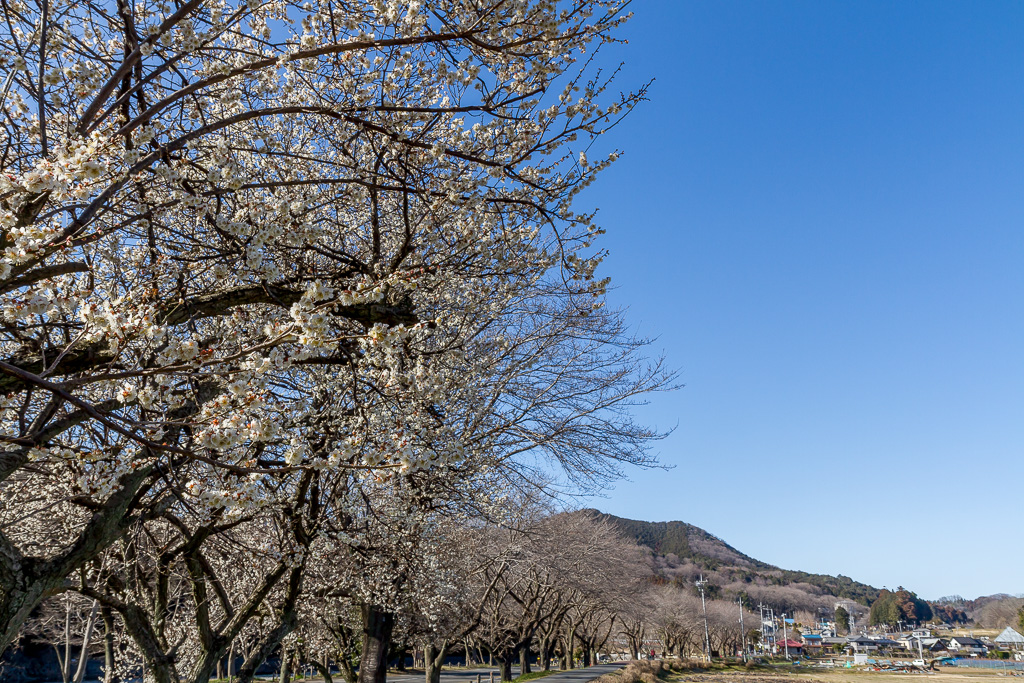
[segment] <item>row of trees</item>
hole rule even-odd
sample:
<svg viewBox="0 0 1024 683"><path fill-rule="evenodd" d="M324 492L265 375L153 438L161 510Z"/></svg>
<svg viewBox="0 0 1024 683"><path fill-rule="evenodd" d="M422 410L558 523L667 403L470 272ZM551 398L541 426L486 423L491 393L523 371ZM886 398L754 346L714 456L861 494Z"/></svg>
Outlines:
<svg viewBox="0 0 1024 683"><path fill-rule="evenodd" d="M742 606L741 602L722 599L706 600L703 606L700 597L692 588L686 589L674 585L664 584L653 588L645 600L650 607L649 626L662 642L667 653L679 656L695 656L705 654L705 606L708 643L712 651L730 655L757 644L760 636L760 615Z"/></svg>
<svg viewBox="0 0 1024 683"><path fill-rule="evenodd" d="M302 589L314 599L299 599L291 629L260 659L259 650L281 626L275 608L288 599L286 588L270 598L220 655L202 647L202 630L229 619L228 608L252 601L254 570L230 561L222 565L211 552L207 557L218 579L204 609L195 608L195 596L204 584L191 577L172 574L158 599L153 594L110 610L109 584L86 577L84 585L45 601L26 625L29 637L47 641L56 651L65 683L81 683L89 657L102 661L105 681L164 675L144 649L147 634L175 645L173 672L209 667L211 677L249 678L267 656L277 660L283 681L298 669L314 669L329 682L336 677L354 683L372 669L382 677L389 661L403 663L408 653L423 661L427 683L437 683L447 655L456 649L466 657L498 664L503 680L510 680L513 662L529 673L535 657L543 668L572 668L578 656L586 666L609 640L629 631L630 619L637 611L635 599L649 584L650 572L639 548L587 513L546 514L533 506L505 524L453 524L451 519L430 530L431 543L420 545L398 572L388 572L389 585L373 585L373 571L362 558L339 552L309 559ZM142 576L156 560L136 553L125 575ZM379 528L392 538L402 530Z"/></svg>
<svg viewBox="0 0 1024 683"><path fill-rule="evenodd" d="M410 634L438 633L433 652L473 624L502 662L540 632L593 646L608 620L584 605L588 585L535 595L546 570L507 559L524 533L518 500L606 483L628 465L650 466L649 446L660 434L633 422L628 410L644 393L669 387L673 380L605 305L597 224L572 202L617 155L588 161L595 140L644 98L644 90L612 96L609 78L588 67L597 47L615 39L628 0L427 0L411 3L388 0L7 0L0 35L4 137L0 176L0 651L16 643L34 618L51 630L81 612L83 642L102 637L107 678L203 683L227 669L243 683L270 657L283 651L357 667L363 683L382 682L396 627ZM463 535L481 529L518 530L503 543ZM580 568L597 559L580 550L560 561ZM464 603L462 577L479 581ZM466 543L483 543L484 553L464 553Z"/></svg>

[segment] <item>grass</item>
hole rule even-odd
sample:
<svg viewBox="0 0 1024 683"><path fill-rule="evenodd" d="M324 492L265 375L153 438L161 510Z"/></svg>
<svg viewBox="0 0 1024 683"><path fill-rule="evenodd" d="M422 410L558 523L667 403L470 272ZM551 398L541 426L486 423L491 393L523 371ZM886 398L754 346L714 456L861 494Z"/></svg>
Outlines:
<svg viewBox="0 0 1024 683"><path fill-rule="evenodd" d="M517 682L522 683L536 679L542 678L560 672L556 670L550 670L548 671L535 671L518 676L513 679L513 683Z"/></svg>

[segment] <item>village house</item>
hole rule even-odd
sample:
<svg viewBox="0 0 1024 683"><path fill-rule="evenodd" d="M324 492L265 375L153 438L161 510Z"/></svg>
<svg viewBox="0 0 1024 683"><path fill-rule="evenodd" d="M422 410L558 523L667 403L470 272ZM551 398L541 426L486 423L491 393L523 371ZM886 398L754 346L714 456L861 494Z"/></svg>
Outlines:
<svg viewBox="0 0 1024 683"><path fill-rule="evenodd" d="M879 649L890 649L895 648L900 646L900 643L893 639L883 636L875 639L875 643Z"/></svg>
<svg viewBox="0 0 1024 683"><path fill-rule="evenodd" d="M988 650L987 646L980 640L968 637L957 636L949 639L948 644L948 648L951 652L975 654L985 654Z"/></svg>
<svg viewBox="0 0 1024 683"><path fill-rule="evenodd" d="M878 643L873 639L866 636L858 636L847 639L847 646L855 652L870 652L877 651L879 647Z"/></svg>
<svg viewBox="0 0 1024 683"><path fill-rule="evenodd" d="M775 652L777 655L784 654L788 651L789 656L799 656L803 654L803 643L790 639L781 641L778 641L775 646Z"/></svg>
<svg viewBox="0 0 1024 683"><path fill-rule="evenodd" d="M820 650L823 645L823 638L821 635L812 633L801 634L801 639L802 643L807 649Z"/></svg>

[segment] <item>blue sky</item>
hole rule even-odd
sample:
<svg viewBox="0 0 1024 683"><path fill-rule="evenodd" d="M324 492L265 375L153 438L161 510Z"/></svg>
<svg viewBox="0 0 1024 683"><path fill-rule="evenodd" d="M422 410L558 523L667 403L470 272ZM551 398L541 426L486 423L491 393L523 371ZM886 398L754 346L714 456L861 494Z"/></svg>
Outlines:
<svg viewBox="0 0 1024 683"><path fill-rule="evenodd" d="M699 525L752 556L788 568L844 574L877 586L905 586L930 599L949 594L1024 593L1024 457L1024 52L1024 3L758 1L754 2L638 0L625 33L631 44L608 50L604 61L626 60L622 88L655 78L649 101L611 135L625 154L583 198L598 205L610 255L603 268L616 288L610 297L681 373L684 390L658 397L640 416L663 426L679 425L659 449L671 472L637 472L593 505L618 515L649 520L679 519Z"/></svg>

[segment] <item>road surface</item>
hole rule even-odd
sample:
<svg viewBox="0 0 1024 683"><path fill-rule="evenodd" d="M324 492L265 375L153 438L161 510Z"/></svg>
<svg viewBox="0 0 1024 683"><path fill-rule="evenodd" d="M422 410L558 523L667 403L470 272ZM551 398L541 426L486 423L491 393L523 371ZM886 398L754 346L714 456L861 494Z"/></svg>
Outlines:
<svg viewBox="0 0 1024 683"><path fill-rule="evenodd" d="M579 668L556 673L537 680L536 683L586 683L602 675L623 667L627 662L623 661L597 665L587 668ZM494 682L498 683L500 679L497 669L485 668L468 669L442 669L441 683L476 683L479 674L483 683L490 683L490 672L495 671ZM424 675L397 674L389 672L387 677L388 683L424 683ZM518 667L513 667L512 673L514 678L518 673Z"/></svg>

